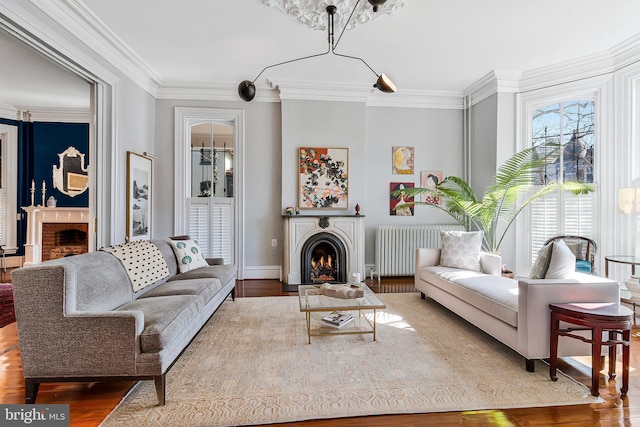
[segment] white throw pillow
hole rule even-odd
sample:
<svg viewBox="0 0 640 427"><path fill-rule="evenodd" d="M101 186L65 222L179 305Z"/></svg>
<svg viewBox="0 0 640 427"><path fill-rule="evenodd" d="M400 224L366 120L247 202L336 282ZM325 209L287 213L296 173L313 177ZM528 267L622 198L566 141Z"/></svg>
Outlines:
<svg viewBox="0 0 640 427"><path fill-rule="evenodd" d="M562 240L553 243L553 247L548 269L544 277L546 279L561 279L569 277L575 270L576 257L573 253Z"/></svg>
<svg viewBox="0 0 640 427"><path fill-rule="evenodd" d="M551 243L544 246L538 251L538 255L529 275L529 279L541 279L545 278L551 259L553 247Z"/></svg>
<svg viewBox="0 0 640 427"><path fill-rule="evenodd" d="M456 268L475 271L481 271L480 260L480 254L483 236L481 231L475 232L451 231L442 231L441 234L442 247L440 259L440 265L448 267Z"/></svg>
<svg viewBox="0 0 640 427"><path fill-rule="evenodd" d="M208 266L208 264L203 256L199 246L197 240L171 240L172 247L177 259L178 267L181 273L187 272L198 268Z"/></svg>

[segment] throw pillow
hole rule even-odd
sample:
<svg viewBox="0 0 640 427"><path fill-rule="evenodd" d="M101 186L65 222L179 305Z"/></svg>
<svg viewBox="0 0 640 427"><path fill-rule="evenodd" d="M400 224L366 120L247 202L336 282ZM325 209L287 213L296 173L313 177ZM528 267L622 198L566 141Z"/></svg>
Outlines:
<svg viewBox="0 0 640 427"><path fill-rule="evenodd" d="M551 259L553 244L551 243L544 246L538 251L538 255L529 275L529 279L541 279L545 278Z"/></svg>
<svg viewBox="0 0 640 427"><path fill-rule="evenodd" d="M173 239L170 243L175 254L178 262L179 271L182 273L187 272L202 267L208 266L208 265L201 251L197 240L180 240L174 241Z"/></svg>
<svg viewBox="0 0 640 427"><path fill-rule="evenodd" d="M550 263L544 278L547 279L561 279L566 278L572 274L575 270L576 257L573 253L562 240L553 243L553 246Z"/></svg>
<svg viewBox="0 0 640 427"><path fill-rule="evenodd" d="M480 260L480 254L482 242L482 232L442 231L441 234L442 247L440 261L440 265L450 267L475 271L481 271Z"/></svg>

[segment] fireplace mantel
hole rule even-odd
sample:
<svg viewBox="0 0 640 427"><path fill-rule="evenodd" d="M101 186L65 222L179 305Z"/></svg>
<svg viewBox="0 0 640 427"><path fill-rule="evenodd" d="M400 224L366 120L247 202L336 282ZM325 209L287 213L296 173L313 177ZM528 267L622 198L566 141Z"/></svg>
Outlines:
<svg viewBox="0 0 640 427"><path fill-rule="evenodd" d="M89 208L79 207L54 207L30 206L21 208L27 213L27 237L25 247L25 266L35 264L42 262L42 223L85 223L90 225L90 215ZM93 246L93 233L89 232L89 251Z"/></svg>
<svg viewBox="0 0 640 427"><path fill-rule="evenodd" d="M365 257L364 244L365 238L364 215L283 215L283 281L288 285L301 285L301 253L305 242L312 236L322 232L331 233L340 239L346 248L346 252L348 273L360 273L364 276L364 263Z"/></svg>

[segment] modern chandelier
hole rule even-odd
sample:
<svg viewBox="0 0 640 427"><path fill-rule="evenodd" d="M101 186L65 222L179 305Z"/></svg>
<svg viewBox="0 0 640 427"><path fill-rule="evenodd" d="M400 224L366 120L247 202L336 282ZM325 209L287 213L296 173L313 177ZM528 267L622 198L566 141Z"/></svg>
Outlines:
<svg viewBox="0 0 640 427"><path fill-rule="evenodd" d="M306 56L285 61L267 66L252 80L243 80L238 87L238 94L242 100L249 102L254 99L256 92L255 82L267 69L294 62L326 55L330 53L342 57L361 61L364 65L376 75L377 79L373 86L379 90L386 93L395 93L397 89L394 83L383 73L379 74L365 61L361 58L349 55L341 54L335 51L342 36L357 7L361 0L358 0L353 9L337 40L334 37L334 17L337 11L336 6L330 5L326 7L327 17L328 48L326 52ZM388 0L367 0L372 7L374 12Z"/></svg>

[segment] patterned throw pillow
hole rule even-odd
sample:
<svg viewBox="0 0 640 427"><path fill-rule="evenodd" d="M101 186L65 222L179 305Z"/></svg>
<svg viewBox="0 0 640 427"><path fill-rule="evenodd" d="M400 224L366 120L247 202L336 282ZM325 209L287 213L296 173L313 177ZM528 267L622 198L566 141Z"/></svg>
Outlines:
<svg viewBox="0 0 640 427"><path fill-rule="evenodd" d="M448 267L477 271L481 271L480 260L480 255L482 240L482 232L442 231L441 233L442 247L440 261L440 265Z"/></svg>
<svg viewBox="0 0 640 427"><path fill-rule="evenodd" d="M179 269L181 273L187 272L198 268L208 266L208 265L201 251L197 240L173 240L170 242L176 256Z"/></svg>
<svg viewBox="0 0 640 427"><path fill-rule="evenodd" d="M551 258L553 246L551 243L544 246L538 251L538 255L529 275L529 279L541 279L545 278L549 265Z"/></svg>
<svg viewBox="0 0 640 427"><path fill-rule="evenodd" d="M545 275L545 279L564 279L571 275L575 272L575 268L576 258L572 251L568 247L561 239L560 241L554 242L549 266Z"/></svg>
<svg viewBox="0 0 640 427"><path fill-rule="evenodd" d="M124 267L130 279L133 291L136 292L159 281L169 276L169 270L165 260L156 244L142 240L114 246L101 248L101 250L110 253L120 260Z"/></svg>

